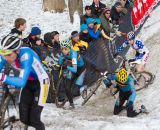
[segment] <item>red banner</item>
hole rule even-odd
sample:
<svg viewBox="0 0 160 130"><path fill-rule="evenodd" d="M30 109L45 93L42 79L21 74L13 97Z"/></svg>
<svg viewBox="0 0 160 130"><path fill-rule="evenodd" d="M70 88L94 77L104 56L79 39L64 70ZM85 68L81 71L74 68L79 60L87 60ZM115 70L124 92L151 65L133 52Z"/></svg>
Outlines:
<svg viewBox="0 0 160 130"><path fill-rule="evenodd" d="M157 4L159 0L134 0L134 6L132 10L132 18L133 24L137 30L138 27L139 29L139 27L144 21L147 16L149 16L154 6L157 5Z"/></svg>

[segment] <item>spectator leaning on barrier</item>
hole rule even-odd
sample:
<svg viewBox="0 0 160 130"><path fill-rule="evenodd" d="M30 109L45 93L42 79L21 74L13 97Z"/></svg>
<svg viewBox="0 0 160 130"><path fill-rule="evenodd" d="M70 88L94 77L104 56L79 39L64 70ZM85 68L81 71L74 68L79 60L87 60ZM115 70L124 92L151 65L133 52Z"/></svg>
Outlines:
<svg viewBox="0 0 160 130"><path fill-rule="evenodd" d="M91 18L89 18L85 21L87 21L88 31L88 32L90 36L93 40L96 39L98 39L100 36L101 30L99 29L95 32L94 26L95 20Z"/></svg>
<svg viewBox="0 0 160 130"><path fill-rule="evenodd" d="M111 10L108 8L106 8L103 12L100 17L100 19L102 23L102 28L106 34L106 35L110 36L110 33L116 33L117 36L121 36L121 32L114 29L114 24L113 26L112 20L110 14Z"/></svg>
<svg viewBox="0 0 160 130"><path fill-rule="evenodd" d="M85 16L84 14L81 18L81 24L84 24L82 23L86 24L86 19L89 18L94 18L96 17L92 14L91 10L91 6L88 6L88 4L85 8Z"/></svg>
<svg viewBox="0 0 160 130"><path fill-rule="evenodd" d="M120 21L120 18L121 16L126 14L127 12L126 8L123 8L121 2L116 2L114 6L112 7L111 12L111 16L113 23L114 24L115 24L119 25Z"/></svg>
<svg viewBox="0 0 160 130"><path fill-rule="evenodd" d="M27 27L26 24L26 20L22 18L18 18L15 20L14 27L16 27L12 29L10 33L14 35L20 37L18 38L23 39L22 32L25 31L26 27Z"/></svg>
<svg viewBox="0 0 160 130"><path fill-rule="evenodd" d="M91 6L92 10L92 14L96 16L97 17L99 17L103 11L104 8L106 8L106 5L100 2L100 0L93 0L93 2Z"/></svg>
<svg viewBox="0 0 160 130"><path fill-rule="evenodd" d="M87 24L82 24L80 27L80 35L79 33L80 40L82 40L88 43L89 43L93 40L92 39L89 34L88 32L88 28Z"/></svg>
<svg viewBox="0 0 160 130"><path fill-rule="evenodd" d="M102 37L108 40L111 40L112 42L113 39L107 35L106 34L101 26L102 23L100 19L98 18L95 19L94 28L94 29L96 33L99 29L101 33L101 35Z"/></svg>

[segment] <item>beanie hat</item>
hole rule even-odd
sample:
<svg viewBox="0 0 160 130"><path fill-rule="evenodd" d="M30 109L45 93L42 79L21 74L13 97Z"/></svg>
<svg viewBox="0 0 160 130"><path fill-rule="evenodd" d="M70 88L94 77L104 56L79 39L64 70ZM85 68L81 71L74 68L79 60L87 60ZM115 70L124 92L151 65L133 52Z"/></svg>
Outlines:
<svg viewBox="0 0 160 130"><path fill-rule="evenodd" d="M86 24L82 24L80 27L80 30L81 32L89 28L88 27Z"/></svg>
<svg viewBox="0 0 160 130"><path fill-rule="evenodd" d="M87 25L95 22L96 21L92 18L87 18L86 22L87 24Z"/></svg>
<svg viewBox="0 0 160 130"><path fill-rule="evenodd" d="M40 35L41 34L41 30L37 27L33 27L31 30L31 35L33 36Z"/></svg>
<svg viewBox="0 0 160 130"><path fill-rule="evenodd" d="M71 34L71 38L73 38L77 36L79 36L79 35L78 31L73 31Z"/></svg>
<svg viewBox="0 0 160 130"><path fill-rule="evenodd" d="M87 5L86 7L85 5L85 10L91 10L91 6Z"/></svg>

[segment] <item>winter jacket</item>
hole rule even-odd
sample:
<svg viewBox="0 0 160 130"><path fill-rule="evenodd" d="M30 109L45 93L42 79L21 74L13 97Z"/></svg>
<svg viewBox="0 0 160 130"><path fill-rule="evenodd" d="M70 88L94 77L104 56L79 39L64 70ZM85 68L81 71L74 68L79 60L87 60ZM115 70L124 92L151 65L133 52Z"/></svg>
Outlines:
<svg viewBox="0 0 160 130"><path fill-rule="evenodd" d="M81 32L79 36L80 38L80 40L82 40L88 43L89 43L93 40L89 34L90 33L85 33Z"/></svg>
<svg viewBox="0 0 160 130"><path fill-rule="evenodd" d="M97 17L99 17L103 11L104 8L106 8L106 5L100 2L99 3L99 7L96 7L94 1L91 6L92 12L92 14L96 16Z"/></svg>
<svg viewBox="0 0 160 130"><path fill-rule="evenodd" d="M114 30L112 27L113 27L112 21L106 18L105 17L103 13L102 13L100 17L100 19L102 23L101 25L105 33L109 36L110 36L110 33L115 31Z"/></svg>
<svg viewBox="0 0 160 130"><path fill-rule="evenodd" d="M98 30L95 32L94 28L88 28L88 32L91 38L94 39L98 39L100 36L101 32L102 31Z"/></svg>
<svg viewBox="0 0 160 130"><path fill-rule="evenodd" d="M12 34L19 37L20 38L22 38L22 31L20 31L16 28L13 28L10 33L11 34Z"/></svg>

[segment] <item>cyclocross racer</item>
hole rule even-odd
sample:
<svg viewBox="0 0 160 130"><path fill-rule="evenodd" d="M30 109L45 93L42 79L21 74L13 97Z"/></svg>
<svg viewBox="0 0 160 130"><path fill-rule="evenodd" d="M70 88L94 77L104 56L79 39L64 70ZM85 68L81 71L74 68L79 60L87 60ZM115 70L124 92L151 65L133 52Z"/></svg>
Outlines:
<svg viewBox="0 0 160 130"><path fill-rule="evenodd" d="M27 47L21 47L22 43L22 42L19 38L12 35L7 35L7 36L3 38L0 44L0 70L2 70L6 63L10 63L13 67L17 68L20 72L19 76L17 77L10 76L3 74L5 73L0 73L0 81L4 83L21 89L20 99L19 108L20 116L20 120L25 124L33 127L37 130L44 130L45 128L44 124L41 122L40 118L42 110L46 102L48 94L49 86L49 78L41 63L41 62L37 54L31 49Z"/></svg>
<svg viewBox="0 0 160 130"><path fill-rule="evenodd" d="M129 62L136 62L137 66L136 64L136 69L138 72L143 71L144 71L144 65L145 65L147 61L149 56L149 51L147 47L146 49L146 46L142 43L143 42L135 38L135 33L132 31L128 33L127 36L127 41L124 42L118 49L118 53L119 53L123 52L124 48L126 48L129 44L136 52L135 58L129 60Z"/></svg>
<svg viewBox="0 0 160 130"><path fill-rule="evenodd" d="M71 87L75 80L76 79L75 85L76 84L80 90L80 94L81 93L84 91L83 82L85 75L86 72L85 65L84 61L82 57L78 55L78 52L71 49L72 45L72 44L71 40L65 40L60 43L60 44L62 51L62 52L59 58L59 64L63 66L65 70L68 70L67 81L67 85L65 85L65 88L66 94L70 103L70 107L74 108L73 100L72 98Z"/></svg>

